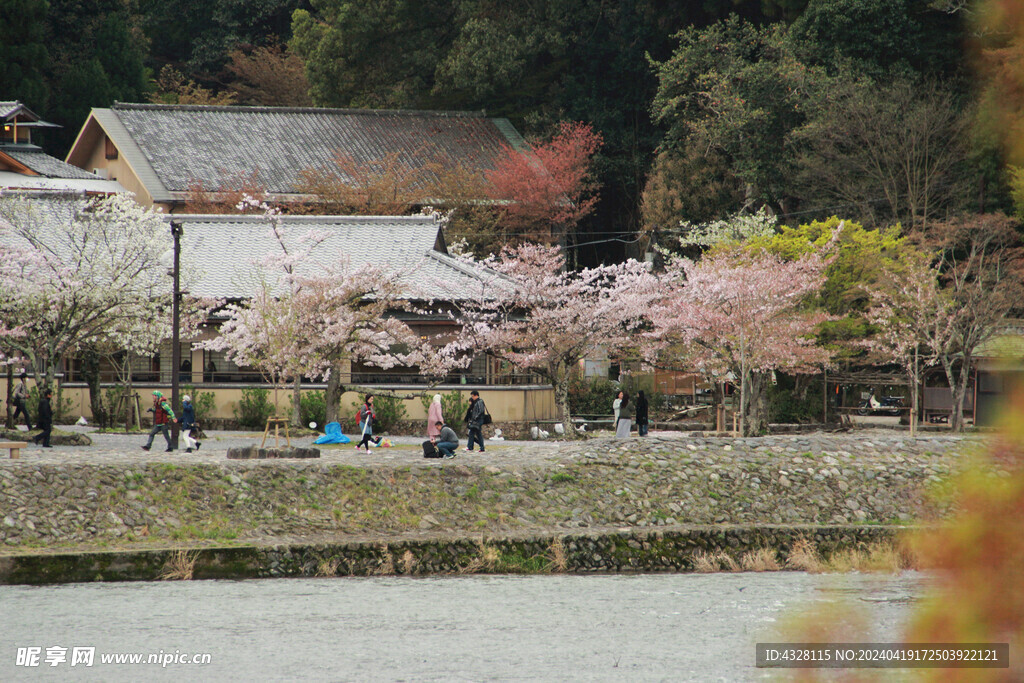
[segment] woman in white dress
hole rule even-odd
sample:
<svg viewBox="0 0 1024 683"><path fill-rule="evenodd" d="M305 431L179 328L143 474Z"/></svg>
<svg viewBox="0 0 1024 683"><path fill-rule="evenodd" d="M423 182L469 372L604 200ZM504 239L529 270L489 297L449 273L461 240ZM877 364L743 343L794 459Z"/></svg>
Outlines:
<svg viewBox="0 0 1024 683"><path fill-rule="evenodd" d="M623 392L618 411L618 417L616 421L616 438L629 438L632 424L633 408L629 401L629 396Z"/></svg>

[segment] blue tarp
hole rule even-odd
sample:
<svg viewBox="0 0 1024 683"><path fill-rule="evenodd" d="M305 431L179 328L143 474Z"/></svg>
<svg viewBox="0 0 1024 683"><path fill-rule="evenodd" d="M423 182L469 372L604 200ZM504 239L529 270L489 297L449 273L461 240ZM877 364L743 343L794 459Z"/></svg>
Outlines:
<svg viewBox="0 0 1024 683"><path fill-rule="evenodd" d="M338 422L330 422L325 427L325 435L318 438L314 444L346 444L351 442L350 438L344 435Z"/></svg>

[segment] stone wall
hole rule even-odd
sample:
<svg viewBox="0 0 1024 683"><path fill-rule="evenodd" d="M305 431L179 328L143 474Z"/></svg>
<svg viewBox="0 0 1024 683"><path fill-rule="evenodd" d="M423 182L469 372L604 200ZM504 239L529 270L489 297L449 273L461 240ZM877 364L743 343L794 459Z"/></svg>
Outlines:
<svg viewBox="0 0 1024 683"><path fill-rule="evenodd" d="M0 553L35 547L102 547L181 542L272 542L276 539L341 538L358 535L385 538L407 533L505 534L515 532L574 533L587 528L627 527L642 528L700 524L897 524L948 511L951 501L931 503L925 489L943 480L957 465L959 441L938 439L896 440L882 444L858 438L855 453L847 450L821 451L812 439L776 439L597 440L567 446L564 461L503 466L467 459L400 466L356 467L312 461L263 464L245 461L181 465L166 463L107 465L13 462L0 467Z"/></svg>
<svg viewBox="0 0 1024 683"><path fill-rule="evenodd" d="M42 584L101 581L155 580L163 578L190 579L233 579L271 577L309 577L478 573L613 572L669 572L694 570L696 553L726 553L738 563L745 553L769 549L782 559L797 539L807 539L826 556L839 549L861 548L894 539L903 527L855 526L766 525L741 527L729 526L618 530L597 530L580 534L522 534L487 538L445 537L394 541L195 548L191 550L128 550L58 554L34 553L0 556L0 584Z"/></svg>

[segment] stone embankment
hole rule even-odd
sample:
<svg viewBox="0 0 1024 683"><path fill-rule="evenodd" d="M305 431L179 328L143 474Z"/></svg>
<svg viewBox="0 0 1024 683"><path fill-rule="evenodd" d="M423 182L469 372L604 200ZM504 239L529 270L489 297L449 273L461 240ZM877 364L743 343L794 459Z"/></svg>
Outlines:
<svg viewBox="0 0 1024 683"><path fill-rule="evenodd" d="M168 546L175 543L246 544L331 538L339 542L357 536L385 541L403 534L456 534L467 538L525 533L570 534L596 528L662 529L679 525L869 525L906 523L928 513L944 514L952 503L930 503L926 491L949 475L976 442L947 436L911 438L900 435L805 435L739 439L675 435L621 441L605 438L565 444L541 457L524 452L521 463L511 453L441 462L412 459L410 464L345 465L335 461L229 461L221 456L200 464L131 461L88 464L87 455L62 462L5 461L0 468L0 556L42 550Z"/></svg>
<svg viewBox="0 0 1024 683"><path fill-rule="evenodd" d="M192 547L188 549L141 549L63 553L27 553L0 555L0 584L31 584L172 579L242 579L246 578L464 574L474 573L625 572L660 572L703 571L700 556L730 557L738 568L764 570L747 566L745 559L753 555L763 558L767 548L774 561L786 557L798 542L825 556L843 549L891 545L902 527L862 526L765 525L753 526L715 525L642 529L593 529L580 533L509 533L496 537L436 534L417 538L390 538L385 541L361 541Z"/></svg>

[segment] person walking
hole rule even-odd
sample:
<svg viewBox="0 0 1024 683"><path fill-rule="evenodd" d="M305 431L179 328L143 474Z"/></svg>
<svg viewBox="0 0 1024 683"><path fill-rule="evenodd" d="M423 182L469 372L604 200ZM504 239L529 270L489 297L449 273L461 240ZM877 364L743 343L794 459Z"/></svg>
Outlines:
<svg viewBox="0 0 1024 683"><path fill-rule="evenodd" d="M629 402L629 395L623 391L619 411L619 416L616 422L616 438L629 438L632 423L633 409Z"/></svg>
<svg viewBox="0 0 1024 683"><path fill-rule="evenodd" d="M42 431L33 438L34 443L38 444L42 443L42 448L51 448L50 440L52 429L52 409L50 401L52 394L52 390L47 387L43 391L38 403L37 416L37 425Z"/></svg>
<svg viewBox="0 0 1024 683"><path fill-rule="evenodd" d="M364 404L357 413L357 423L361 429L362 437L361 441L355 446L356 450L360 450L360 448L365 446L366 451L369 452L369 444L372 440L375 445L380 445L381 437L373 438L373 422L377 419L373 407L373 395L366 395Z"/></svg>
<svg viewBox="0 0 1024 683"><path fill-rule="evenodd" d="M13 393L12 399L15 409L13 414L12 421L16 424L19 414L23 415L27 429L32 430L31 420L27 408L27 404L29 397L29 393L26 381L26 373L22 372L19 378L19 382L16 386Z"/></svg>
<svg viewBox="0 0 1024 683"><path fill-rule="evenodd" d="M440 394L435 394L429 406L428 412L427 429L428 437L432 439L439 436L439 432L438 423L443 424L444 420L442 408L442 398Z"/></svg>
<svg viewBox="0 0 1024 683"><path fill-rule="evenodd" d="M477 390L472 390L470 397L470 404L465 418L468 428L468 444L465 450L468 452L473 452L475 443L479 443L481 453L485 452L485 448L482 433L482 429L487 413L486 407Z"/></svg>
<svg viewBox="0 0 1024 683"><path fill-rule="evenodd" d="M644 437L648 435L649 425L649 405L644 391L640 390L636 401L635 410L635 419L639 436Z"/></svg>
<svg viewBox="0 0 1024 683"><path fill-rule="evenodd" d="M192 433L196 426L195 419L195 409L192 403L190 395L185 395L182 400L181 429L181 434L186 446L185 453L190 453L194 450L198 450L202 443L193 437Z"/></svg>
<svg viewBox="0 0 1024 683"><path fill-rule="evenodd" d="M167 444L166 452L173 452L170 430L170 424L177 421L173 410L168 402L164 399L161 391L157 390L152 392L153 400L153 407L147 410L154 414L153 425L149 433L147 443L141 448L149 452L156 434L162 432Z"/></svg>
<svg viewBox="0 0 1024 683"><path fill-rule="evenodd" d="M455 451L458 447L458 438L455 431L441 421L437 421L434 426L438 433L437 437L431 437L431 440L442 454L444 458L455 458Z"/></svg>

